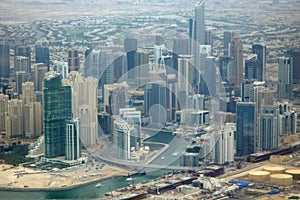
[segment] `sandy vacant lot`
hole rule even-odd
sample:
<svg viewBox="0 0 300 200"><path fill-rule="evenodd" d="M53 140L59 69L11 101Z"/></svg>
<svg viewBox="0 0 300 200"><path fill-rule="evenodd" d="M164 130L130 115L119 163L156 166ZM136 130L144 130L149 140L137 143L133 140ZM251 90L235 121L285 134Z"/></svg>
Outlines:
<svg viewBox="0 0 300 200"><path fill-rule="evenodd" d="M0 167L0 187L5 188L48 188L59 188L73 186L78 184L82 184L97 180L106 178L112 176L123 175L127 175L128 172L120 169L108 166L104 166L101 170L87 170L87 167L83 166L77 167L73 169L69 170L62 170L47 172L49 171L38 171L33 169L21 167L12 167L11 165L1 164Z"/></svg>

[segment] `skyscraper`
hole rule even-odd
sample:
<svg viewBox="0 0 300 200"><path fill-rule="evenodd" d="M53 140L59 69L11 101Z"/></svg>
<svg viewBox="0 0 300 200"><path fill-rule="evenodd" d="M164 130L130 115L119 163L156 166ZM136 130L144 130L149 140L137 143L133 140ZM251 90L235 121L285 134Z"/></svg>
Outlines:
<svg viewBox="0 0 300 200"><path fill-rule="evenodd" d="M293 59L290 57L282 57L278 59L278 75L277 88L278 98L281 99L288 99L292 98L292 94L293 78Z"/></svg>
<svg viewBox="0 0 300 200"><path fill-rule="evenodd" d="M34 65L34 85L35 91L42 91L43 87L44 86L42 86L45 75L47 73L48 69L47 65L42 63L38 63Z"/></svg>
<svg viewBox="0 0 300 200"><path fill-rule="evenodd" d="M180 104L181 109L183 109L187 107L187 99L188 97L193 91L192 87L191 87L194 81L194 69L192 65L193 65L193 56L191 55L178 55L178 73L177 77L178 83L178 97Z"/></svg>
<svg viewBox="0 0 300 200"><path fill-rule="evenodd" d="M77 49L73 48L68 51L68 66L69 72L74 71L79 71L80 66L79 51Z"/></svg>
<svg viewBox="0 0 300 200"><path fill-rule="evenodd" d="M233 65L233 61L232 57L226 56L222 57L220 57L219 60L219 68L220 74L224 82L225 81L229 81L229 79L231 75L231 69L233 68L232 63Z"/></svg>
<svg viewBox="0 0 300 200"><path fill-rule="evenodd" d="M236 133L237 137L236 142L236 156L243 156L254 153L256 149L255 144L256 140L255 135L255 103L251 102L239 102L237 103L236 124L236 129L237 129Z"/></svg>
<svg viewBox="0 0 300 200"><path fill-rule="evenodd" d="M46 65L47 67L48 72L50 69L50 61L49 48L45 46L41 45L36 45L35 48L35 59L36 63L42 63Z"/></svg>
<svg viewBox="0 0 300 200"><path fill-rule="evenodd" d="M0 77L9 78L10 74L10 49L9 45L5 42L1 42L0 45Z"/></svg>
<svg viewBox="0 0 300 200"><path fill-rule="evenodd" d="M201 0L196 4L195 11L195 12L194 31L194 39L198 46L199 45L204 45L205 43L205 16L204 12L205 10L204 8L205 4L203 0Z"/></svg>
<svg viewBox="0 0 300 200"><path fill-rule="evenodd" d="M256 70L256 79L260 81L266 81L266 45L262 43L263 44L256 44L252 45L252 53L257 55L258 67Z"/></svg>
<svg viewBox="0 0 300 200"><path fill-rule="evenodd" d="M134 74L134 78L137 84L137 88L138 87L142 86L149 82L150 77L149 72L149 60L150 52L147 50L142 49L138 49L135 53L135 66L134 70L130 71L129 74Z"/></svg>
<svg viewBox="0 0 300 200"><path fill-rule="evenodd" d="M6 121L5 125L6 129L6 136L9 137L20 136L24 134L23 123L23 104L22 100L14 99L12 99L8 101L8 107L6 117L5 116Z"/></svg>
<svg viewBox="0 0 300 200"><path fill-rule="evenodd" d="M229 56L230 53L228 52L230 52L229 47L232 39L234 35L232 32L225 31L223 35L223 52L224 56Z"/></svg>
<svg viewBox="0 0 300 200"><path fill-rule="evenodd" d="M66 120L72 119L72 100L71 87L62 84L62 78L61 74L53 72L48 74L47 75L44 80L44 86L43 90L44 94L44 102L43 109L44 115L43 119L44 123L45 147L45 158L51 158L59 156L65 156L66 131Z"/></svg>
<svg viewBox="0 0 300 200"><path fill-rule="evenodd" d="M77 119L73 119L71 120L67 120L66 123L66 143L65 156L66 160L76 160L81 157L80 139L79 126L79 120Z"/></svg>
<svg viewBox="0 0 300 200"><path fill-rule="evenodd" d="M109 84L105 84L104 87L104 94L103 98L104 98L103 102L104 106L104 111L112 115L118 115L119 113L119 109L121 108L125 108L127 103L127 96L128 84L125 82L122 83Z"/></svg>
<svg viewBox="0 0 300 200"><path fill-rule="evenodd" d="M31 103L35 102L34 87L34 86L33 82L26 82L22 83L22 94L21 98L23 102L23 104L33 104Z"/></svg>
<svg viewBox="0 0 300 200"><path fill-rule="evenodd" d="M29 74L31 71L30 72L31 68L31 48L27 46L16 46L15 49L15 67L16 65L16 59L18 56L27 57L29 61L28 66L29 64Z"/></svg>
<svg viewBox="0 0 300 200"><path fill-rule="evenodd" d="M130 124L133 125L134 129L131 133L130 138L130 145L132 148L133 146L135 150L139 150L139 149L141 146L141 111L136 111L136 108L122 108L118 111L120 112L120 117Z"/></svg>
<svg viewBox="0 0 300 200"><path fill-rule="evenodd" d="M286 101L282 101L284 102L279 102L277 103L278 121L278 128L277 126L279 136L281 136L295 134L297 130L297 114L293 109L292 111L292 106Z"/></svg>
<svg viewBox="0 0 300 200"><path fill-rule="evenodd" d="M31 68L30 64L30 61L28 57L20 56L16 56L15 59L15 63L14 70L15 72L20 71L24 71L29 74L30 74L31 71L30 66Z"/></svg>
<svg viewBox="0 0 300 200"><path fill-rule="evenodd" d="M212 47L211 50L210 55L213 55L212 52L213 54L212 49L213 49L214 37L213 29L211 28L209 28L209 29L205 31L205 40L204 44L207 45L211 46Z"/></svg>
<svg viewBox="0 0 300 200"><path fill-rule="evenodd" d="M292 57L293 59L293 82L297 84L300 84L300 50L299 48L297 49L289 49L287 52L288 56Z"/></svg>
<svg viewBox="0 0 300 200"><path fill-rule="evenodd" d="M150 116L152 119L152 123L159 125L163 125L166 121L167 115L167 91L166 86L164 83L160 82L153 82L147 84L144 90L144 112L145 116Z"/></svg>
<svg viewBox="0 0 300 200"><path fill-rule="evenodd" d="M200 93L205 95L214 97L216 94L216 68L214 60L214 57L207 55L203 60L204 67L203 72L201 77L200 92Z"/></svg>
<svg viewBox="0 0 300 200"><path fill-rule="evenodd" d="M228 124L230 123L226 124L225 125L216 136L217 137L216 140L217 141L215 147L215 162L219 164L223 164L227 162L233 162L234 160L234 144L235 128L236 130L235 124Z"/></svg>
<svg viewBox="0 0 300 200"><path fill-rule="evenodd" d="M199 91L199 86L202 82L200 77L202 76L199 74L203 72L203 63L201 57L200 58L201 49L200 45L204 45L205 43L205 30L204 1L200 0L196 5L195 10L195 17L193 31L193 40L195 40L191 43L194 57L194 66L196 70L195 71L195 79L194 88L195 88Z"/></svg>
<svg viewBox="0 0 300 200"><path fill-rule="evenodd" d="M263 80L262 79L262 70L256 54L249 54L245 59L245 79L251 79L259 81Z"/></svg>
<svg viewBox="0 0 300 200"><path fill-rule="evenodd" d="M131 155L130 152L131 152L130 145L130 137L134 129L133 125L132 125L128 123L122 119L118 118L117 117L114 121L113 136L113 142L115 146L116 150L116 154L117 158L122 159L129 159Z"/></svg>
<svg viewBox="0 0 300 200"><path fill-rule="evenodd" d="M23 112L24 120L24 131L26 136L29 137L36 137L41 135L42 131L42 116L41 103L35 101L34 86L33 82L26 82L22 84L22 94L21 98L23 102L23 106L24 108Z"/></svg>
<svg viewBox="0 0 300 200"><path fill-rule="evenodd" d="M232 74L230 79L230 83L233 84L234 87L239 88L241 87L241 85L243 78L243 46L241 38L238 36L234 36L232 42L231 40L230 49L230 55L233 59L233 67Z"/></svg>
<svg viewBox="0 0 300 200"><path fill-rule="evenodd" d="M173 53L172 57L174 69L177 71L178 69L178 59L179 55L189 55L191 53L190 48L190 43L189 39L182 38L178 38L173 40Z"/></svg>
<svg viewBox="0 0 300 200"><path fill-rule="evenodd" d="M258 116L258 125L259 123L258 130L258 149L263 150L270 150L278 148L279 142L279 136L277 126L277 114L276 107L274 106L263 106L261 109L260 113Z"/></svg>
<svg viewBox="0 0 300 200"><path fill-rule="evenodd" d="M97 87L98 83L96 78L90 77L84 78L79 72L74 71L69 74L67 81L66 79L65 82L72 87L72 108L73 118L78 119L80 122L77 128L80 133L80 137L83 145L87 145L87 146L96 144L98 137L98 131L97 108Z"/></svg>
<svg viewBox="0 0 300 200"><path fill-rule="evenodd" d="M0 94L0 132L4 131L6 130L5 125L5 116L7 112L8 106L8 102L9 98L8 95Z"/></svg>
<svg viewBox="0 0 300 200"><path fill-rule="evenodd" d="M127 71L128 71L132 70L135 66L135 54L137 50L137 42L138 42L136 38L126 37L124 43L124 47L127 59ZM130 77L128 78L132 78L134 77ZM129 74L130 76L130 73Z"/></svg>
<svg viewBox="0 0 300 200"><path fill-rule="evenodd" d="M16 74L16 90L19 95L22 94L22 84L28 81L30 81L30 74L24 71L17 71Z"/></svg>

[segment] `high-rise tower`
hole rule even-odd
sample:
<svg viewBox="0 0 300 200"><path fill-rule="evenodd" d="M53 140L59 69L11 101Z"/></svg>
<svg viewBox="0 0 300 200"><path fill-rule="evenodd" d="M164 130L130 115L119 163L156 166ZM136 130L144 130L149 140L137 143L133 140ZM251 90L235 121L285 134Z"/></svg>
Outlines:
<svg viewBox="0 0 300 200"><path fill-rule="evenodd" d="M9 99L8 95L0 94L0 131L4 131L6 130L5 127L5 116L7 112L8 107L8 103Z"/></svg>
<svg viewBox="0 0 300 200"><path fill-rule="evenodd" d="M9 78L10 74L9 75L10 69L10 58L9 45L7 43L3 42L1 42L0 45L0 77L2 77Z"/></svg>
<svg viewBox="0 0 300 200"><path fill-rule="evenodd" d="M31 48L27 46L17 46L15 49L15 67L16 65L16 59L18 56L27 57L28 59L29 72L30 74L31 66Z"/></svg>
<svg viewBox="0 0 300 200"><path fill-rule="evenodd" d="M124 43L124 47L127 59L127 71L128 71L132 70L135 66L135 56L137 49L137 39L135 38L131 38L129 37L125 39ZM132 78L134 77L130 77L128 78ZM130 75L132 74L130 73L129 73Z"/></svg>
<svg viewBox="0 0 300 200"><path fill-rule="evenodd" d="M293 82L297 84L300 84L300 50L299 48L297 49L289 49L287 52L288 55L293 58Z"/></svg>
<svg viewBox="0 0 300 200"><path fill-rule="evenodd" d="M66 131L66 120L72 119L72 104L71 87L62 84L62 75L54 72L47 75L44 80L44 86L43 90L44 94L44 103L43 107L44 109L44 124L45 146L45 158L51 158L59 156L65 156Z"/></svg>
<svg viewBox="0 0 300 200"><path fill-rule="evenodd" d="M79 120L77 119L73 119L75 120L67 120L66 123L66 143L65 156L66 160L76 160L81 157L80 139L79 128Z"/></svg>
<svg viewBox="0 0 300 200"><path fill-rule="evenodd" d="M289 99L292 97L293 75L293 59L290 57L280 57L278 61L278 80L277 84L278 96L279 99Z"/></svg>
<svg viewBox="0 0 300 200"><path fill-rule="evenodd" d="M236 155L239 156L243 156L254 153L256 147L255 146L255 103L253 102L240 102L238 103L237 104L236 125L237 132L236 130L236 134L237 136L236 147Z"/></svg>
<svg viewBox="0 0 300 200"><path fill-rule="evenodd" d="M224 56L229 56L229 47L232 39L234 35L232 32L230 32L226 31L225 33L224 31L223 40L223 52Z"/></svg>
<svg viewBox="0 0 300 200"><path fill-rule="evenodd" d="M234 36L230 46L230 55L233 59L233 63L232 76L230 79L230 83L233 84L234 87L239 88L241 87L241 85L243 78L243 46L241 38L238 36Z"/></svg>
<svg viewBox="0 0 300 200"><path fill-rule="evenodd" d="M46 65L47 67L48 72L50 69L50 63L49 48L45 46L41 45L36 45L35 48L35 57L36 63L42 63Z"/></svg>
<svg viewBox="0 0 300 200"><path fill-rule="evenodd" d="M69 72L74 71L79 71L80 65L79 55L79 51L76 49L73 48L68 51L68 64Z"/></svg>
<svg viewBox="0 0 300 200"><path fill-rule="evenodd" d="M197 3L195 9L195 13L194 30L194 38L195 42L199 45L201 45L205 44L205 22L204 7L205 5L203 0L202 0Z"/></svg>
<svg viewBox="0 0 300 200"><path fill-rule="evenodd" d="M256 71L256 79L260 81L266 81L266 45L262 43L263 44L256 44L252 45L252 53L257 55L258 67Z"/></svg>

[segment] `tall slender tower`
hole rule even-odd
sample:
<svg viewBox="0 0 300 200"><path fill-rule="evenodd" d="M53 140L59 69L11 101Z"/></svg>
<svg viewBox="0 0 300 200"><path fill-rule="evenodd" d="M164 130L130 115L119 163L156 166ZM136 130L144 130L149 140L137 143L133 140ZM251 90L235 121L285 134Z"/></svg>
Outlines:
<svg viewBox="0 0 300 200"><path fill-rule="evenodd" d="M10 74L9 75L10 69L10 60L9 45L7 43L3 42L4 43L0 43L0 77L2 77L9 78Z"/></svg>
<svg viewBox="0 0 300 200"><path fill-rule="evenodd" d="M252 53L257 55L258 65L258 69L256 71L256 76L259 81L266 81L266 45L262 43L263 44L256 44L252 45Z"/></svg>
<svg viewBox="0 0 300 200"><path fill-rule="evenodd" d="M293 90L292 91L293 83L293 59L290 57L282 57L278 59L278 77L277 88L278 98L281 99L288 99L292 98Z"/></svg>
<svg viewBox="0 0 300 200"><path fill-rule="evenodd" d="M229 47L232 39L234 35L233 32L231 32L225 31L223 35L223 52L224 56L229 56Z"/></svg>
<svg viewBox="0 0 300 200"><path fill-rule="evenodd" d="M203 72L204 64L200 56L201 52L201 48L200 45L204 45L205 43L205 25L204 6L204 2L205 1L201 0L196 4L195 9L195 14L193 36L193 40L195 40L191 43L194 57L194 66L196 69L194 86L200 93L200 87L201 83L203 86L203 80L201 80L201 76Z"/></svg>
<svg viewBox="0 0 300 200"><path fill-rule="evenodd" d="M195 43L196 41L198 45L202 45L205 44L205 23L204 6L204 1L202 0L196 4L195 11L195 16L194 29L195 29L194 33L194 37Z"/></svg>
<svg viewBox="0 0 300 200"><path fill-rule="evenodd" d="M0 94L0 131L4 131L6 130L5 125L5 116L7 112L8 108L8 103L9 99L8 95Z"/></svg>
<svg viewBox="0 0 300 200"><path fill-rule="evenodd" d="M68 51L68 64L69 72L74 71L79 71L80 65L79 54L78 50L77 50L73 48Z"/></svg>
<svg viewBox="0 0 300 200"><path fill-rule="evenodd" d="M66 151L65 149L66 154L65 156L66 160L77 160L80 156L81 158L80 138L79 129L79 119L76 119L72 120L67 120L66 123Z"/></svg>
<svg viewBox="0 0 300 200"><path fill-rule="evenodd" d="M62 75L58 73L53 72L48 74L44 80L44 86L43 90L44 94L44 103L43 107L44 123L45 145L45 158L51 158L65 155L66 133L66 121L72 119L72 104L71 87L62 84Z"/></svg>
<svg viewBox="0 0 300 200"><path fill-rule="evenodd" d="M256 140L255 135L255 103L253 102L241 102L237 103L236 125L236 133L237 137L236 142L236 155L239 156L243 156L254 153L256 148L255 144Z"/></svg>
<svg viewBox="0 0 300 200"><path fill-rule="evenodd" d="M233 85L234 87L239 88L241 87L241 85L243 78L243 46L241 38L238 36L234 36L231 43L230 48L230 55L233 59L233 67L231 81L230 81Z"/></svg>

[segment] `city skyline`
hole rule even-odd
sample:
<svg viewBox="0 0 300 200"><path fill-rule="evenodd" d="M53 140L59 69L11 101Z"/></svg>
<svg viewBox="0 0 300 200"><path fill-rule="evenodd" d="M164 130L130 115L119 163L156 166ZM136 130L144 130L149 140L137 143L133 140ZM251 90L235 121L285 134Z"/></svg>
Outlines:
<svg viewBox="0 0 300 200"><path fill-rule="evenodd" d="M127 174L160 172L162 170L178 170L187 174L191 171L206 174L197 178L199 184L206 181L209 173L232 177L230 171L242 172L244 168L260 166L253 163L260 159L273 164L272 156L288 154L293 163L298 161L297 151L299 140L298 134L299 90L298 76L300 37L298 33L300 25L294 18L288 18L290 10L297 19L297 3L277 1L249 3L232 0L227 2L207 1L190 2L185 4L181 1L128 1L112 2L76 1L51 3L23 1L2 4L8 13L0 25L0 124L2 148L0 153L8 154L9 149L27 148L25 159L32 170L51 169L52 180L59 180L59 176L68 179L64 168L76 171L74 167L86 170L75 175L77 183L90 181L103 176L103 172L109 174L128 172ZM268 176L262 185L269 184L275 187L286 178L285 185L292 185L297 176L288 172L281 170L285 177ZM220 177L209 181L210 186L204 184L202 189L209 187L210 197L216 194L211 188L217 188L223 196L227 187ZM11 15L12 5L25 5L21 13L27 13L32 7L32 13L24 17L23 22ZM155 185L146 190L147 195L160 194L166 195L165 191ZM55 181L48 183L49 187L68 187L73 185L69 182L64 184ZM47 7L51 8L45 16L28 21ZM251 181L257 176L249 174L247 178L239 176L238 181ZM183 185L195 187L193 178L187 178ZM103 12L90 15L103 5ZM53 18L49 13L57 13L57 18ZM101 171L103 167L111 168L106 171ZM14 147L10 141L17 141ZM233 194L240 194L233 188ZM77 12L82 8L81 17ZM52 9L54 5L58 6L56 10ZM24 176L18 173L17 178Z"/></svg>

